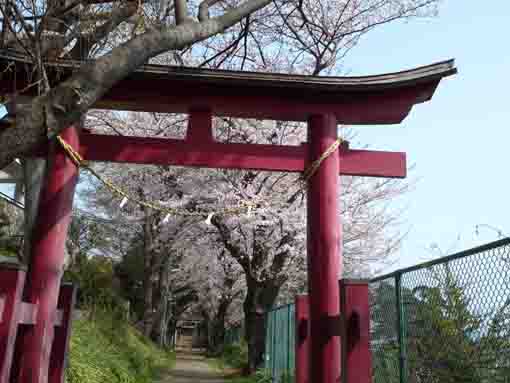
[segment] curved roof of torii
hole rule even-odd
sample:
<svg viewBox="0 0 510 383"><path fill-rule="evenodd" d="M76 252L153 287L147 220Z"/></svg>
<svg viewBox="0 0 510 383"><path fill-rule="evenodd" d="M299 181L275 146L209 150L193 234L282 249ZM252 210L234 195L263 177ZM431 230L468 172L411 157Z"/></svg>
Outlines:
<svg viewBox="0 0 510 383"><path fill-rule="evenodd" d="M115 85L94 107L103 109L129 110L155 112L179 112L186 113L192 110L211 110L214 115L238 117L296 121L303 121L315 114L334 114L340 124L389 124L398 123L406 117L413 105L430 100L441 79L456 73L453 59L405 71L372 76L348 77L325 77L272 73L241 72L154 65L146 65ZM55 69L54 74L61 79L80 67L81 62L68 60L48 62L48 67ZM10 64L26 61L21 56L3 51L0 55L0 72ZM16 89L22 89L28 85L26 65L16 65ZM6 71L0 80L0 91L5 93L13 90L13 71Z"/></svg>

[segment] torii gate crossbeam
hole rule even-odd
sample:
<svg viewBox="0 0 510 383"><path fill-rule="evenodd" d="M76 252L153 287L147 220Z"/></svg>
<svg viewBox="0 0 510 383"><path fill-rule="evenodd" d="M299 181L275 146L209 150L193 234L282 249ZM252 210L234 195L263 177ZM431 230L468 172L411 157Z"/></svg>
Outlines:
<svg viewBox="0 0 510 383"><path fill-rule="evenodd" d="M73 148L80 152L86 160L167 165L175 165L301 172L337 139L337 124L391 124L401 122L415 104L429 100L441 79L456 72L451 60L405 72L360 78L330 78L187 69L155 66L147 66L116 86L96 105L100 108L110 109L190 113L190 123L186 140L107 136L88 134L77 135L72 127L65 134L72 139ZM311 360L308 383L337 383L341 379L340 336L332 326L340 315L339 276L341 272L341 236L337 202L340 174L363 176L402 177L406 175L405 154L356 150L343 146L328 157L309 181L308 196L308 272L310 299ZM62 151L57 149L57 158L61 159L48 176L42 211L38 218L36 238L44 245L34 247L27 296L45 304L38 314L41 325L24 337L21 368L34 372L23 376L23 383L41 383L49 367L48 354L53 330L49 328L55 315L59 284L58 270L62 268L65 234L72 206L70 199L77 170L70 160L62 160ZM308 143L294 147L217 143L212 139L211 120L213 115L308 122ZM18 90L27 85L27 78L21 71L17 77L0 79L0 91L12 90L12 80ZM53 64L61 79L80 64L66 61ZM64 186L58 174L64 174L71 184ZM10 61L0 62L0 68L9 65ZM48 154L43 147L37 154Z"/></svg>

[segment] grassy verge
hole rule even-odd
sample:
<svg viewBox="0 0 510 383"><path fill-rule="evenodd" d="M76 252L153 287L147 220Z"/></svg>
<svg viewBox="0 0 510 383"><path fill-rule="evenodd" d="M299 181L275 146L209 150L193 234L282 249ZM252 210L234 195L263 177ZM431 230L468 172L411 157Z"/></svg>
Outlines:
<svg viewBox="0 0 510 383"><path fill-rule="evenodd" d="M249 377L235 377L230 380L229 379L229 383L258 383L258 382L255 377L251 376L247 376Z"/></svg>
<svg viewBox="0 0 510 383"><path fill-rule="evenodd" d="M173 355L159 349L139 332L124 321L117 319L113 314L107 313L94 314L94 318L85 318L77 320L73 323L73 331L70 344L69 366L66 373L68 383L144 383L152 382L173 366L175 359Z"/></svg>

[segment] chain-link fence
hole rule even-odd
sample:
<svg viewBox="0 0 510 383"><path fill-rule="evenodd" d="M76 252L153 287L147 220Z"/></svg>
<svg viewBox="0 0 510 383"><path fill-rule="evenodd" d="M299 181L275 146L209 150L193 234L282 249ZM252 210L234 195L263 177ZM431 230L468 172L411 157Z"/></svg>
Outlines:
<svg viewBox="0 0 510 383"><path fill-rule="evenodd" d="M490 244L456 254L431 262L401 270L371 281L371 341L373 356L374 383L486 383L510 383L510 239L505 239Z"/></svg>
<svg viewBox="0 0 510 383"><path fill-rule="evenodd" d="M231 327L226 330L224 343L227 345L237 344L241 342L244 335L244 330L243 328L240 324L239 326Z"/></svg>
<svg viewBox="0 0 510 383"><path fill-rule="evenodd" d="M266 329L265 366L271 373L274 382L288 383L293 382L293 377L295 358L295 306L291 304L276 308L267 314Z"/></svg>
<svg viewBox="0 0 510 383"><path fill-rule="evenodd" d="M371 342L374 383L510 383L510 242L509 238L423 264L404 269L370 281L371 319ZM292 377L294 373L294 305L287 305L269 312L267 317L266 356L266 368L271 369L274 382L281 382L283 377Z"/></svg>

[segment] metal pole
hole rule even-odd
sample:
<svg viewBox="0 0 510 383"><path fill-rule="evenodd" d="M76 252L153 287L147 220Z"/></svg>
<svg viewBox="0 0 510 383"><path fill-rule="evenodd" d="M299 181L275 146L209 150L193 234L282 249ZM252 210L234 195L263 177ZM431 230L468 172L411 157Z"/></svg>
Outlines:
<svg viewBox="0 0 510 383"><path fill-rule="evenodd" d="M310 323L311 361L309 382L318 383L337 383L340 379L340 337L335 333L340 313L339 280L341 260L340 244L340 225L338 215L339 167L338 149L324 160L319 168L309 181L307 206L308 244L308 282L310 302ZM314 115L309 120L308 125L309 149L310 161L318 160L337 139L337 122L334 115Z"/></svg>
<svg viewBox="0 0 510 383"><path fill-rule="evenodd" d="M401 278L402 274L398 272L395 276L396 299L397 315L398 336L399 352L399 367L400 383L406 383L408 379L407 374L407 362L406 343L405 320L405 314L403 302L402 297Z"/></svg>
<svg viewBox="0 0 510 383"><path fill-rule="evenodd" d="M291 339L294 335L291 330L291 322L293 319L291 314L292 310L291 311L292 306L290 303L287 307L288 312L287 313L287 348L286 346L287 352L287 372L286 374L287 382L291 374L291 357L293 357L292 353L291 344Z"/></svg>

